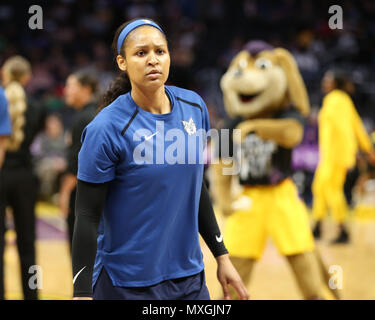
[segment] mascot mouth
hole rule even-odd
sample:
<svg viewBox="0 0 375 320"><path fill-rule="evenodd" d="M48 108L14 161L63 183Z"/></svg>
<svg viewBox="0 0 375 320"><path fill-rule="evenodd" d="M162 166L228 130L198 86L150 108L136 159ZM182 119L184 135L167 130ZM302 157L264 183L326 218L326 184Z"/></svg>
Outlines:
<svg viewBox="0 0 375 320"><path fill-rule="evenodd" d="M250 102L254 99L259 95L259 91L258 93L252 94L239 94L239 97L242 103L246 103Z"/></svg>

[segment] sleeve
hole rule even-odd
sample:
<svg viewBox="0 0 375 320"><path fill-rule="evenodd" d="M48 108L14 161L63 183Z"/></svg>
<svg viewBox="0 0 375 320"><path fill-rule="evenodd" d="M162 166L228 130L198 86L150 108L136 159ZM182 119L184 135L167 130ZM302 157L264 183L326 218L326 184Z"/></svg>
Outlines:
<svg viewBox="0 0 375 320"><path fill-rule="evenodd" d="M119 161L121 152L121 146L118 132L107 125L94 122L91 122L84 130L82 134L82 145L78 157L78 171L77 178L84 181L94 183L102 183L113 180L115 177L116 166Z"/></svg>
<svg viewBox="0 0 375 320"><path fill-rule="evenodd" d="M334 139L335 135L335 121L334 114L330 111L332 103L332 100L326 98L323 100L323 104L318 117L319 143L319 147L321 162L328 163L332 163L336 155L332 147L335 143Z"/></svg>
<svg viewBox="0 0 375 320"><path fill-rule="evenodd" d="M79 151L80 149L76 147L75 148L73 144L68 150L67 160L68 164L67 168L67 172L73 174L73 175L77 175L78 169L78 157Z"/></svg>
<svg viewBox="0 0 375 320"><path fill-rule="evenodd" d="M354 130L357 140L361 149L365 152L370 153L373 148L373 146L370 138L365 128L361 119L354 106L354 105L351 106L352 112L352 118Z"/></svg>
<svg viewBox="0 0 375 320"><path fill-rule="evenodd" d="M202 128L205 132L203 144L205 150L211 138L209 134L210 128L210 122L208 109L203 99L199 96L200 103L202 107Z"/></svg>
<svg viewBox="0 0 375 320"><path fill-rule="evenodd" d="M39 101L30 97L31 96L27 96L28 103L31 108L36 114L35 134L33 135L35 136L39 133L44 131L45 130L46 120L48 113L47 109L45 105Z"/></svg>
<svg viewBox="0 0 375 320"><path fill-rule="evenodd" d="M0 89L0 135L3 136L10 136L11 134L11 122L8 111L8 105L7 100L4 93L2 89Z"/></svg>
<svg viewBox="0 0 375 320"><path fill-rule="evenodd" d="M83 132L86 127L91 121L93 117L89 112L83 112L80 118L76 122L72 131L72 144L68 151L68 165L67 172L77 176L78 168L78 157L81 147L81 137Z"/></svg>
<svg viewBox="0 0 375 320"><path fill-rule="evenodd" d="M75 220L72 244L72 261L74 297L92 297L92 278L97 248L97 243L98 229L101 213L105 204L105 200L108 188L108 183L100 184L96 184L88 183L78 180L77 187L77 191L75 209Z"/></svg>
<svg viewBox="0 0 375 320"><path fill-rule="evenodd" d="M203 129L207 131L207 133L210 129L210 121L208 109L203 99L201 98L200 97L203 108Z"/></svg>
<svg viewBox="0 0 375 320"><path fill-rule="evenodd" d="M201 193L198 216L199 232L215 258L222 255L229 253L228 252L224 244L223 238L218 225L207 188L204 182L202 182L202 186Z"/></svg>

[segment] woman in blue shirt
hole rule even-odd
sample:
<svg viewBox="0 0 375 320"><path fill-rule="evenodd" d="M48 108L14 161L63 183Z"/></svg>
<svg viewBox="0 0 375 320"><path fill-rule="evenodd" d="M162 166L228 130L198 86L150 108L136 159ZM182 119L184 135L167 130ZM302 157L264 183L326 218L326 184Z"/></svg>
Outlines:
<svg viewBox="0 0 375 320"><path fill-rule="evenodd" d="M121 25L116 32L113 46L118 66L122 72L104 97L103 108L83 132L81 149L79 154L75 228L72 247L74 295L75 299L125 299L209 299L209 294L205 283L203 259L199 242L199 232L216 258L218 265L218 279L223 288L225 298L229 299L228 284L232 285L242 299L248 299L247 290L230 261L219 230L206 187L203 182L203 170L202 153L205 142L205 135L209 129L209 120L207 108L201 97L192 91L165 85L169 73L170 57L165 34L157 24L147 19L138 19Z"/></svg>

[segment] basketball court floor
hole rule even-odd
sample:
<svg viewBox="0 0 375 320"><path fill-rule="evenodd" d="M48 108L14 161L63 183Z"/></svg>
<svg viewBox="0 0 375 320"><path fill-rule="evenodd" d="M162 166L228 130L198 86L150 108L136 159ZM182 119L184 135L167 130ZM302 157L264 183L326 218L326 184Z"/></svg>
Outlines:
<svg viewBox="0 0 375 320"><path fill-rule="evenodd" d="M354 219L350 223L351 227L352 243L345 245L330 245L329 241L335 236L335 227L329 219L324 222L323 229L323 239L318 241L317 245L327 268L332 266L334 270L341 270L342 280L342 288L340 292L342 299L375 299L375 219ZM71 299L72 293L72 277L69 248L66 235L66 227L56 207L45 203L37 203L37 240L36 244L37 256L37 264L41 266L42 276L40 295L40 299L55 300ZM266 300L279 299L301 299L301 295L288 265L282 256L280 256L273 244L269 242L262 258L256 265L248 288L252 299ZM5 265L5 286L7 299L22 299L22 293L19 272L19 264L15 241L16 235L12 229L12 223L8 216L9 229L6 234ZM220 299L222 292L216 277L216 262L206 246L202 241L207 283L212 299ZM222 231L225 227L225 222L219 213L218 218ZM327 291L326 299L333 299L332 295Z"/></svg>

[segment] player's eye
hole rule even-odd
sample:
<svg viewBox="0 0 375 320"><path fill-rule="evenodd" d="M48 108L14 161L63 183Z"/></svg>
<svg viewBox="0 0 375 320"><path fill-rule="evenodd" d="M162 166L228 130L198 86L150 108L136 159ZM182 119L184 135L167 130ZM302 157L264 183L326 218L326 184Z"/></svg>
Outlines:
<svg viewBox="0 0 375 320"><path fill-rule="evenodd" d="M157 49L157 54L159 54L160 55L165 53L166 52L162 49Z"/></svg>
<svg viewBox="0 0 375 320"><path fill-rule="evenodd" d="M145 55L145 51L143 50L141 50L136 53L138 57L139 56L141 57Z"/></svg>
<svg viewBox="0 0 375 320"><path fill-rule="evenodd" d="M258 58L255 62L254 64L257 68L262 69L267 69L271 67L272 66L272 62L270 60L263 58Z"/></svg>

